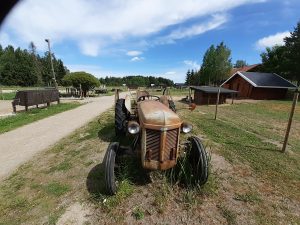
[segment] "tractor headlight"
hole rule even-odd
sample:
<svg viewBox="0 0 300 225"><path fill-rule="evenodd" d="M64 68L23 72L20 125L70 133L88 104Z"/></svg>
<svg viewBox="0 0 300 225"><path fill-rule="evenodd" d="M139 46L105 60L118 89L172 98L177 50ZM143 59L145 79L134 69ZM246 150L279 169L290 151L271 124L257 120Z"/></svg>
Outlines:
<svg viewBox="0 0 300 225"><path fill-rule="evenodd" d="M192 131L192 125L188 123L183 123L181 129L182 127L182 132L184 133L188 133Z"/></svg>
<svg viewBox="0 0 300 225"><path fill-rule="evenodd" d="M135 134L139 133L140 129L140 125L135 121L129 121L128 124L128 128L127 128L129 133L131 134Z"/></svg>

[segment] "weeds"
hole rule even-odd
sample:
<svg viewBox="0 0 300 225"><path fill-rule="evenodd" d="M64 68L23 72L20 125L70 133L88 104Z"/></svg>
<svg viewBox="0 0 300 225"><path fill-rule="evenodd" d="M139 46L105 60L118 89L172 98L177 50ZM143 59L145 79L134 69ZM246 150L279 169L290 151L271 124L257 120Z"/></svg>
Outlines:
<svg viewBox="0 0 300 225"><path fill-rule="evenodd" d="M238 194L233 198L236 200L246 202L252 203L261 202L261 198L259 197L257 193L252 193L253 192L249 193L243 194Z"/></svg>
<svg viewBox="0 0 300 225"><path fill-rule="evenodd" d="M236 219L237 216L236 215L233 211L229 209L224 205L218 205L218 207L220 210L222 215L226 220L228 224L229 225L235 225L237 224Z"/></svg>
<svg viewBox="0 0 300 225"><path fill-rule="evenodd" d="M132 213L132 216L137 220L141 220L145 217L144 212L143 210L138 207L134 209Z"/></svg>

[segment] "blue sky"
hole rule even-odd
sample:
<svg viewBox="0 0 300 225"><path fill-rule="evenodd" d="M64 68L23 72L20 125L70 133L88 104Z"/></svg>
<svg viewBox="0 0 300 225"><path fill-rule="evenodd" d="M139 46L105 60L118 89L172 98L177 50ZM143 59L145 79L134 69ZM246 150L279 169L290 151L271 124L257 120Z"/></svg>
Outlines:
<svg viewBox="0 0 300 225"><path fill-rule="evenodd" d="M149 75L162 76L183 83L187 69L199 69L202 62L203 54L211 44L217 44L223 41L232 51L232 62L242 58L250 64L260 63L260 53L267 47L283 43L283 37L287 36L293 30L300 18L300 0L294 0L184 0L113 0L109 1L99 0L54 0L50 1L32 0L23 0L17 5L6 19L0 29L0 43L4 46L10 44L16 47L28 48L29 42L34 41L40 54L47 49L45 38L49 38L54 54L63 60L65 65L72 71L84 71L89 72L98 77L132 75Z"/></svg>

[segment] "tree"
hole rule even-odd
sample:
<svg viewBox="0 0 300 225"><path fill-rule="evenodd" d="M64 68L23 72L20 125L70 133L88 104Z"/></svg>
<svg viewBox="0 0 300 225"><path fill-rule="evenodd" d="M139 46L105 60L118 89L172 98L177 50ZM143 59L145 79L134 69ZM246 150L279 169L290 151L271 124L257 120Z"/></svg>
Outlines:
<svg viewBox="0 0 300 225"><path fill-rule="evenodd" d="M285 43L283 46L275 46L271 48L266 48L266 52L261 53L262 63L262 70L265 72L269 72L276 73L289 80L297 82L298 86L300 85L300 68L299 64L300 60L300 23L299 21L293 32L291 32L290 36L284 39Z"/></svg>
<svg viewBox="0 0 300 225"><path fill-rule="evenodd" d="M235 68L240 68L244 67L248 65L245 60L236 60L236 63L234 65Z"/></svg>
<svg viewBox="0 0 300 225"><path fill-rule="evenodd" d="M12 46L7 46L4 50L0 44L0 83L6 85L32 86L39 85L47 84L51 83L53 77L51 72L50 61L49 55L46 52L45 57L39 56L36 52L36 47L32 41L29 45L29 50L23 50L19 48L16 49ZM54 61L53 59L54 68L57 74L58 81L60 82L62 78L68 71L61 60L57 60L53 54Z"/></svg>
<svg viewBox="0 0 300 225"><path fill-rule="evenodd" d="M185 83L187 85L191 85L191 73L189 69L186 74L186 78Z"/></svg>
<svg viewBox="0 0 300 225"><path fill-rule="evenodd" d="M293 32L291 32L290 36L284 39L287 52L286 56L287 58L289 68L288 73L288 77L292 80L296 80L299 87L300 83L300 64L299 66L300 60L300 21L299 21Z"/></svg>
<svg viewBox="0 0 300 225"><path fill-rule="evenodd" d="M96 87L100 86L100 83L98 79L91 74L84 72L73 72L68 74L63 78L63 82L64 86L68 86L71 85L76 88L80 88L81 87L84 96L86 96L87 91L91 90Z"/></svg>
<svg viewBox="0 0 300 225"><path fill-rule="evenodd" d="M275 73L280 75L286 78L288 78L288 67L287 50L285 46L275 46L271 48L266 48L266 52L261 53L262 63L262 69L264 72Z"/></svg>
<svg viewBox="0 0 300 225"><path fill-rule="evenodd" d="M232 51L228 48L226 46L222 41L216 48L212 44L210 47L205 53L203 58L203 62L200 70L199 75L201 74L201 84L206 84L210 85L212 84L219 85L222 81L228 77L232 68L231 60L230 56Z"/></svg>
<svg viewBox="0 0 300 225"><path fill-rule="evenodd" d="M214 68L215 70L215 56L216 50L214 46L215 45L211 45L209 49L205 52L203 59L203 62L200 70L203 75L203 82L206 84L210 85L211 83L211 81L215 73Z"/></svg>
<svg viewBox="0 0 300 225"><path fill-rule="evenodd" d="M231 50L223 43L225 42L221 42L216 48L215 56L216 58L215 67L216 65L215 72L215 76L216 74L215 80L215 84L218 85L222 82L229 76L232 69L232 65L230 55L231 57Z"/></svg>
<svg viewBox="0 0 300 225"><path fill-rule="evenodd" d="M32 71L33 75L37 77L37 82L35 83L39 86L42 86L43 84L42 73L41 62L38 60L36 51L36 47L34 43L35 42L30 42L29 47L29 51L30 51L33 63L33 66Z"/></svg>

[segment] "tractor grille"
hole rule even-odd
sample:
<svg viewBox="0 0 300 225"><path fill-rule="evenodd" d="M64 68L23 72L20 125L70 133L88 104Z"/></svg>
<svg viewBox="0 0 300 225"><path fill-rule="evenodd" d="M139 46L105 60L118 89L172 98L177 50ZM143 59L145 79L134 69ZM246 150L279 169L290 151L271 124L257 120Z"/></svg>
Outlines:
<svg viewBox="0 0 300 225"><path fill-rule="evenodd" d="M156 130L146 129L146 159L150 160L154 160L159 161L160 151L160 147L161 131Z"/></svg>
<svg viewBox="0 0 300 225"><path fill-rule="evenodd" d="M178 129L175 129L167 131L166 141L164 151L164 158L163 156L164 161L167 160L174 160L176 157L176 153L178 137Z"/></svg>
<svg viewBox="0 0 300 225"><path fill-rule="evenodd" d="M170 160L174 160L176 158L176 154L178 139L178 133L179 129L175 129L166 131L160 131L156 130L146 129L146 160L151 160L160 161L161 143L162 132L167 132L162 136L166 135L164 149L162 149L162 161Z"/></svg>

